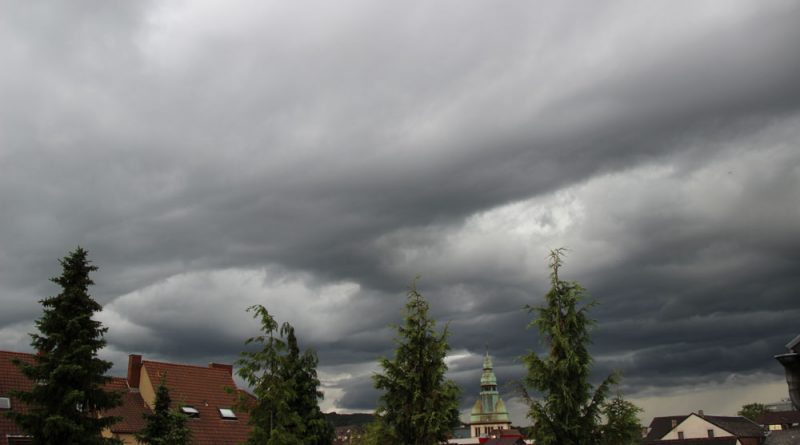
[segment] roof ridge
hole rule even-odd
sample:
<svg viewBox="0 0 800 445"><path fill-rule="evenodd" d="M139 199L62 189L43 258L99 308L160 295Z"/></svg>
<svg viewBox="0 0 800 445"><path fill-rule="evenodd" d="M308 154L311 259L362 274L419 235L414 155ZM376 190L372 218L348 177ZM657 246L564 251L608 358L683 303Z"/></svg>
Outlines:
<svg viewBox="0 0 800 445"><path fill-rule="evenodd" d="M220 371L230 374L227 370L210 366L206 366L187 364L166 362L150 360L142 360L142 364L151 363L165 365L181 367L195 368L199 369L208 370Z"/></svg>
<svg viewBox="0 0 800 445"><path fill-rule="evenodd" d="M32 353L24 352L10 351L0 350L0 354L10 354L28 356L35 357L36 354Z"/></svg>

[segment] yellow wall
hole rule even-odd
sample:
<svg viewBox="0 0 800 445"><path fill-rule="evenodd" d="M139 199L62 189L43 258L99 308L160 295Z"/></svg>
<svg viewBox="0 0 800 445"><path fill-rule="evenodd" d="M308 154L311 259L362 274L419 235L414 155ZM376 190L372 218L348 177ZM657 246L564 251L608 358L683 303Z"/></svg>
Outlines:
<svg viewBox="0 0 800 445"><path fill-rule="evenodd" d="M124 445L141 445L135 438L134 434L114 434L108 429L104 429L101 434L105 438L116 438L121 440Z"/></svg>
<svg viewBox="0 0 800 445"><path fill-rule="evenodd" d="M144 401L152 411L154 409L155 397L155 390L153 385L147 373L145 368L146 364L142 364L140 372L139 392Z"/></svg>

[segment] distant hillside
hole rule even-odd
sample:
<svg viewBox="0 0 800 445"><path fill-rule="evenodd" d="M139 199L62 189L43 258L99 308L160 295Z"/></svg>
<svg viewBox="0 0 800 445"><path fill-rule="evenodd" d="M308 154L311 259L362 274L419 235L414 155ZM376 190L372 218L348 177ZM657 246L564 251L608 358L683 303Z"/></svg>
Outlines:
<svg viewBox="0 0 800 445"><path fill-rule="evenodd" d="M345 426L351 426L355 425L357 426L369 424L375 420L375 416L373 414L365 413L339 414L335 412L325 413L327 420L332 423L334 427Z"/></svg>

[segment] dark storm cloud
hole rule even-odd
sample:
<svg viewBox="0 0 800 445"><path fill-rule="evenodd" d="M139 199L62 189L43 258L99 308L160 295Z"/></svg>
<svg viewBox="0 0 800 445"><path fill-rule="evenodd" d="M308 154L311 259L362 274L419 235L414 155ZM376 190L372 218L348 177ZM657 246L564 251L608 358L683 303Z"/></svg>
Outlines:
<svg viewBox="0 0 800 445"><path fill-rule="evenodd" d="M6 56L0 87L0 334L26 345L10 333L39 314L38 299L58 291L45 279L58 273L56 259L80 243L101 268L93 295L107 306L103 316L113 354L135 352L195 363L235 359L240 343L259 327L243 310L250 304L265 303L280 320L295 323L305 343L319 351L322 368L337 369L338 407L367 409L376 399L363 364L392 352L390 323L399 322L404 290L415 275L441 326L448 321L454 351L469 351L473 366L488 342L504 379L522 375L518 356L542 348L522 306L539 303L548 286L544 259L549 248L570 246L566 274L584 284L598 301L595 350L599 372L622 368L631 393L657 383L664 391L732 373L776 372L768 356L780 352L780 338L792 337L799 262L800 181L798 149L800 7L791 2L696 2L690 14L666 3L494 5L457 2L397 4L352 1L335 5L273 4L253 5L167 2L114 5L89 2L42 6L3 4L0 49ZM452 371L459 384L472 386L470 370L457 365ZM672 365L667 373L659 361L668 358Z"/></svg>

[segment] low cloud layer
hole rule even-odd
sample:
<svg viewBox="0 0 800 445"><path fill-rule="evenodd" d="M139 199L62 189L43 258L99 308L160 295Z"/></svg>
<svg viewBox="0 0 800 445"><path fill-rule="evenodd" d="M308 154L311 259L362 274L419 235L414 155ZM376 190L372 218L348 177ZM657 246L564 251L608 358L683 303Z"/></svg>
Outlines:
<svg viewBox="0 0 800 445"><path fill-rule="evenodd" d="M370 410L378 395L371 387L377 358L393 353L391 323L399 322L406 288L415 276L441 326L449 322L452 376L465 389L464 408L477 393L480 356L488 343L503 382L523 377L519 356L542 347L523 307L540 303L547 288L546 252L561 245L570 249L563 275L581 282L596 300L593 350L597 377L616 368L624 373L622 390L655 414L660 400L682 413L700 409L730 415L737 404L774 401L783 371L772 358L797 331L800 254L800 52L800 7L791 1L698 1L687 11L670 2L491 4L454 2L197 2L175 1L110 4L86 0L65 5L31 5L0 1L0 51L5 55L0 94L0 348L26 351L39 300L58 291L46 279L59 273L56 259L81 244L99 267L92 295L106 307L99 317L109 328L107 355L121 374L128 353L181 362L235 361L243 341L259 327L244 309L256 303L296 326L302 344L318 351L328 410ZM704 399L674 399L692 388L710 394Z"/></svg>

